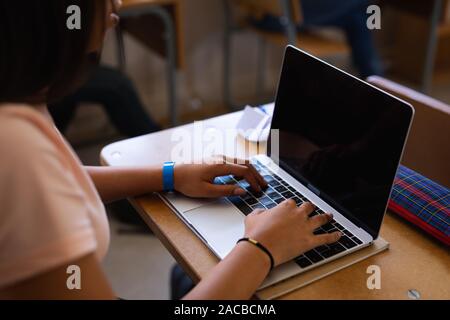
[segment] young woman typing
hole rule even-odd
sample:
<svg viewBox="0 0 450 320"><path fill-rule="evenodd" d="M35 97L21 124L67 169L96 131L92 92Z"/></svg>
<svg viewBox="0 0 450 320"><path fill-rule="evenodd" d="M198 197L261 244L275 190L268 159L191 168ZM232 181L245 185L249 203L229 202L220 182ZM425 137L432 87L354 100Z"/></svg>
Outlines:
<svg viewBox="0 0 450 320"><path fill-rule="evenodd" d="M90 64L97 63L105 31L117 23L114 7L120 3L103 0L48 0L0 1L0 258L0 298L13 299L117 299L99 264L107 251L109 239L108 223L102 202L164 190L162 165L153 167L115 168L83 167L71 148L55 128L45 106L73 91L83 80ZM268 211L255 211L246 218L244 236L249 239L239 242L228 256L222 261L187 295L185 299L249 299L273 267L283 263L316 246L337 241L340 233L315 236L312 231L329 220L329 216L307 217L314 208L309 203L297 208L294 202L287 201ZM251 165L218 163L210 165L175 164L170 180L175 190L192 197L218 197L245 192L235 186L219 186L212 183L215 177L231 174L244 177L255 190L266 187L266 183ZM71 265L78 265L82 271L82 290L68 290L66 268ZM81 30L68 30L66 24L67 8L74 4L80 6L82 26Z"/></svg>

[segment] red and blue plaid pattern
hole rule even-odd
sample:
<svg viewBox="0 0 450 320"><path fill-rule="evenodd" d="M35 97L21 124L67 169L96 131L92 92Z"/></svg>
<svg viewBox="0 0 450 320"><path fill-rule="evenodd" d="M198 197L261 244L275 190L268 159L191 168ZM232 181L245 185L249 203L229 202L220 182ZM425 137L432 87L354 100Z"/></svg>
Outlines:
<svg viewBox="0 0 450 320"><path fill-rule="evenodd" d="M448 245L450 245L450 189L440 185L412 170L400 165L395 182L388 208L423 229Z"/></svg>

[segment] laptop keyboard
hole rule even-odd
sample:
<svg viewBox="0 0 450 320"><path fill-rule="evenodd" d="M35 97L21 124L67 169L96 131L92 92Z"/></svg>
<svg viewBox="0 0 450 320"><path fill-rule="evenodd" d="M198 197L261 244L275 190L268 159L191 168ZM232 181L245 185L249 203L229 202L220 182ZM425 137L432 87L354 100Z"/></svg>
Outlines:
<svg viewBox="0 0 450 320"><path fill-rule="evenodd" d="M258 162L253 164L255 168L264 178L268 183L268 188L258 193L252 190L248 182L236 178L232 176L224 176L216 178L215 184L239 184L240 187L248 192L242 196L232 196L226 198L246 216L256 209L270 209L287 199L293 199L299 207L303 202L309 202L309 200L280 177L272 173L262 163ZM313 232L317 234L331 233L337 231L341 232L342 236L338 242L332 244L320 246L305 253L293 260L302 268L306 268L323 260L362 244L362 241L355 236L336 221L334 219ZM325 213L318 208L310 214L310 217Z"/></svg>

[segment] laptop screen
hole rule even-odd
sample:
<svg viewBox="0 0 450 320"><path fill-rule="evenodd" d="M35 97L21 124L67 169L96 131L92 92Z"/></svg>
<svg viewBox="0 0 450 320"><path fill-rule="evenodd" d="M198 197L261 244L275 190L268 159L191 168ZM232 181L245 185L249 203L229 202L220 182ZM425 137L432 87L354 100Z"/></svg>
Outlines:
<svg viewBox="0 0 450 320"><path fill-rule="evenodd" d="M272 124L272 129L279 129L279 162L281 167L292 175L334 208L376 238L379 231L413 114L413 109L405 103L293 47L288 47L286 53L280 81Z"/></svg>

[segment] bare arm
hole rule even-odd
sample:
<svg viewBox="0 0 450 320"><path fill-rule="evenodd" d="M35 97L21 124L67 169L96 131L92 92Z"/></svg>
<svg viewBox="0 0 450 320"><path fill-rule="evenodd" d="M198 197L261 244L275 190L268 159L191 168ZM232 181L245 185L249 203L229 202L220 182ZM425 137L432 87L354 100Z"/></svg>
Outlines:
<svg viewBox="0 0 450 320"><path fill-rule="evenodd" d="M190 197L216 197L227 196L239 192L246 193L238 186L231 185L223 186L215 185L213 182L215 177L232 174L239 176L244 177L255 190L260 190L268 184L263 179L251 165L242 165L218 163L209 165L205 164L176 164L174 171L174 184L176 190ZM91 177L101 197L104 202L109 202L129 197L132 197L154 192L158 192L163 190L162 173L162 164L158 166L136 167L85 167L88 173Z"/></svg>
<svg viewBox="0 0 450 320"><path fill-rule="evenodd" d="M85 167L85 168L92 179L100 196L105 203L129 197L137 196L153 192L162 191L163 187L162 178L162 168L159 166L150 166L146 167Z"/></svg>
<svg viewBox="0 0 450 320"><path fill-rule="evenodd" d="M19 299L36 300L40 299L51 300L84 300L93 299L104 300L117 299L107 280L94 254L90 254L86 256L49 271L26 280L4 289L0 289L0 299ZM81 290L69 290L67 287L67 280L70 275L66 273L68 265L76 265L80 267L81 273Z"/></svg>
<svg viewBox="0 0 450 320"><path fill-rule="evenodd" d="M258 248L249 243L242 242L234 248L232 252L211 271L184 299L193 300L211 299L212 300L242 300L249 299L260 285L269 272L270 266L270 261L268 256Z"/></svg>

